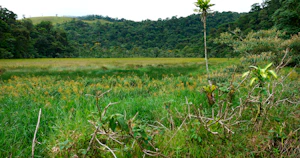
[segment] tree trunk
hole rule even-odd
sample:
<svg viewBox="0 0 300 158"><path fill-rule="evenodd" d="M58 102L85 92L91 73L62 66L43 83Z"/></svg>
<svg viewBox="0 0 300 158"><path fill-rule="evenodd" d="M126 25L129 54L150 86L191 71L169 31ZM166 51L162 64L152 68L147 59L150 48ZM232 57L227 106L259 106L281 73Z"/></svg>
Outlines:
<svg viewBox="0 0 300 158"><path fill-rule="evenodd" d="M212 86L212 84L210 80L210 78L208 66L208 61L207 50L206 35L206 14L207 13L203 12L204 15L203 16L204 32L204 41L205 55L206 67L207 75L207 79L210 86Z"/></svg>

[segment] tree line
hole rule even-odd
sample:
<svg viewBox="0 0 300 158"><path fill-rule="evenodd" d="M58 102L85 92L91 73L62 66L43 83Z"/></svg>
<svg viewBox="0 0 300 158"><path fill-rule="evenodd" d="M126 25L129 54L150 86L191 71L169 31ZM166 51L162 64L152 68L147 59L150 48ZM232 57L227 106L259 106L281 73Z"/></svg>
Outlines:
<svg viewBox="0 0 300 158"><path fill-rule="evenodd" d="M17 20L17 15L13 12L7 9L0 6L0 58L25 58L60 57L71 57L74 48L68 41L66 32L62 29L56 28L50 22L44 21L36 25L33 25L32 21L28 19Z"/></svg>
<svg viewBox="0 0 300 158"><path fill-rule="evenodd" d="M54 25L50 22L44 21L34 26L30 19L17 20L17 15L5 8L0 7L0 58L30 58L53 57L159 57L204 57L203 40L203 25L198 14L194 14L187 17L175 17L164 19L158 19L157 21L145 20L140 22L136 22L124 19L116 19L99 15L91 15L74 18L74 20ZM214 12L208 15L207 22L207 38L208 52L209 57L236 57L240 53L234 52L234 48L225 43L216 42L221 33L228 31L234 33L235 28L240 28L240 36L245 36L253 31L266 30L273 28L286 32L286 38L293 34L300 32L300 6L298 0L265 0L260 4L257 3L253 4L249 13L222 12ZM81 20L95 20L100 19L108 21L106 24L99 21L88 23Z"/></svg>

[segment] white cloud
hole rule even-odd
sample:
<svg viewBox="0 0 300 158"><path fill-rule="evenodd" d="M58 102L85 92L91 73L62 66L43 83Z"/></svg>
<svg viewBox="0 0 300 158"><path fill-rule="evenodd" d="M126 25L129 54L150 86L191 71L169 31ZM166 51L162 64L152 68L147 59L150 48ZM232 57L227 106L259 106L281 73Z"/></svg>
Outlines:
<svg viewBox="0 0 300 158"><path fill-rule="evenodd" d="M165 18L174 16L183 17L193 14L193 10L195 9L194 3L197 0L153 0L149 1L143 0L50 0L46 1L40 0L2 0L0 5L12 11L17 14L19 18L22 18L23 13L26 17L43 16L54 16L58 13L58 16L68 15L77 16L81 16L91 14L96 14L105 16L109 16L115 18L122 18L139 21L147 19L156 20L159 18L165 19ZM261 3L262 0L211 0L212 4L216 4L212 9L215 11L227 11L246 12L250 11L251 5L255 3Z"/></svg>

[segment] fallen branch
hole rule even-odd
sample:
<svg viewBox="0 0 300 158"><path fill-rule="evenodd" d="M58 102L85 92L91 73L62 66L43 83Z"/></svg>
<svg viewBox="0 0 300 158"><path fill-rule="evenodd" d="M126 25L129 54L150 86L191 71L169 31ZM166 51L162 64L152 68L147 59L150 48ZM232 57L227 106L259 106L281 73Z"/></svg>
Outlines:
<svg viewBox="0 0 300 158"><path fill-rule="evenodd" d="M95 138L98 143L102 146L106 148L111 152L114 157L115 158L117 158L115 154L112 149L110 149L107 145L103 144L96 138Z"/></svg>
<svg viewBox="0 0 300 158"><path fill-rule="evenodd" d="M169 144L173 138L174 138L177 133L181 128L185 122L188 117L189 116L185 117L185 118L182 123L178 128L170 139L167 144Z"/></svg>
<svg viewBox="0 0 300 158"><path fill-rule="evenodd" d="M34 134L34 137L32 141L32 158L34 158L34 152L36 140L36 135L39 127L41 114L41 109L40 107L38 118L38 120Z"/></svg>
<svg viewBox="0 0 300 158"><path fill-rule="evenodd" d="M84 158L86 157L86 154L87 154L90 149L93 142L96 136L97 132L98 131L100 126L98 126L94 132L92 137L89 143L89 145L86 151L86 153L84 156Z"/></svg>
<svg viewBox="0 0 300 158"><path fill-rule="evenodd" d="M102 119L106 113L107 110L111 105L118 104L118 102L113 102L115 103L109 103L104 109L101 115L101 121Z"/></svg>

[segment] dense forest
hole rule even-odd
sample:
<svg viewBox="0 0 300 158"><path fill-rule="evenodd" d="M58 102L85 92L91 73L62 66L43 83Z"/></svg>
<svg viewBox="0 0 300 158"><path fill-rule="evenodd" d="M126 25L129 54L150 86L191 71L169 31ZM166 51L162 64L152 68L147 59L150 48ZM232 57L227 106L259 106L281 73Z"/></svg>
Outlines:
<svg viewBox="0 0 300 158"><path fill-rule="evenodd" d="M178 18L175 16L169 19L160 19L156 21L146 20L140 22L136 22L124 19L116 19L99 15L90 15L74 18L74 20L54 25L48 21L43 21L35 26L30 19L25 18L21 20L17 20L17 16L14 12L0 6L0 58L23 58L62 57L103 57L107 58L112 57L203 57L203 26L199 15L195 14L185 17ZM225 42L216 42L222 33L227 32L237 35L234 31L239 27L239 37L244 38L247 34L261 30L266 30L274 28L285 33L285 40L293 34L300 32L300 2L297 0L266 0L261 4L253 4L249 13L219 12L210 13L207 23L208 35L208 48L210 57L235 57L241 54L235 51L233 46ZM108 21L106 24L99 21L92 23L85 22L94 20L99 19Z"/></svg>

